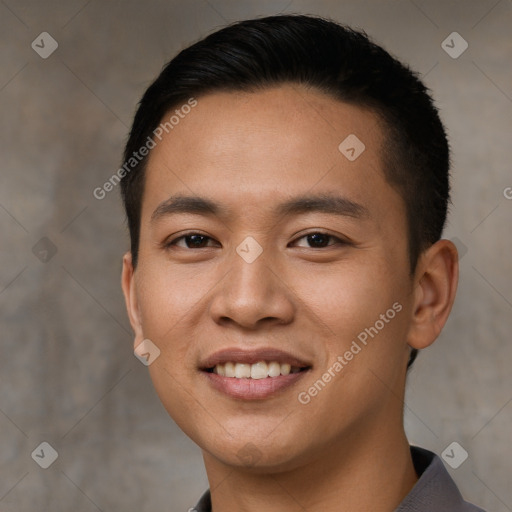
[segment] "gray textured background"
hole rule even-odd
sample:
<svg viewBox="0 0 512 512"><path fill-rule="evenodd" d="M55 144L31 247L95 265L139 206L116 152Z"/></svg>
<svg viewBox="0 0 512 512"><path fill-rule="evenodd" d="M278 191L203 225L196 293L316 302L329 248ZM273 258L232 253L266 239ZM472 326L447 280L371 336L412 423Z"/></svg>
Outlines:
<svg viewBox="0 0 512 512"><path fill-rule="evenodd" d="M152 0L147 2L78 0L28 1L0 0L0 231L0 388L0 508L1 512L186 511L208 485L199 449L179 430L161 406L144 367L132 354L132 338L119 286L122 254L128 245L117 189L100 202L91 193L116 171L137 100L165 63L180 49L231 20L283 12L323 14L364 29L390 51L422 73L441 108L453 147L454 202L446 237L457 237L462 252L460 288L452 316L436 345L422 353L409 380L405 420L411 441L440 453L454 440L470 453L467 462L451 473L467 498L495 512L512 511L512 443L511 439L512 393L510 330L512 326L511 238L512 188L512 4L509 0L453 1L346 1ZM48 470L39 467L30 454L44 440L58 451L58 458ZM48 59L42 59L30 46L42 31L49 32L60 46ZM440 45L455 30L470 44L468 50L455 60Z"/></svg>

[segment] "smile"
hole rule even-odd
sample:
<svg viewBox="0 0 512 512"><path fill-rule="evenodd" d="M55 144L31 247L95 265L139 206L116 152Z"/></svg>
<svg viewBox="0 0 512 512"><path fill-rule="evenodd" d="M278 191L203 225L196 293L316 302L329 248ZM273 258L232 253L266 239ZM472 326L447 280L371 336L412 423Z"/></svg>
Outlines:
<svg viewBox="0 0 512 512"><path fill-rule="evenodd" d="M238 347L232 347L220 350L203 359L199 364L200 373L206 380L208 387L230 398L245 400L260 400L279 395L286 389L292 386L312 370L312 362L286 351L269 347L254 348L250 350Z"/></svg>
<svg viewBox="0 0 512 512"><path fill-rule="evenodd" d="M287 363L280 363L276 361L267 362L261 361L254 364L227 362L224 364L218 364L206 371L208 371L223 377L241 379L257 379L275 378L304 371L307 367L292 366Z"/></svg>

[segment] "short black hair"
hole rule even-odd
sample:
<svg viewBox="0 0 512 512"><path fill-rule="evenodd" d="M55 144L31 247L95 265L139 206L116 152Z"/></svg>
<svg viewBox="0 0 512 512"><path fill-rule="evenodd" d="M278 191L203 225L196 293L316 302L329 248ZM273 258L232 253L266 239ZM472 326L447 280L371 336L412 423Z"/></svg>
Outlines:
<svg viewBox="0 0 512 512"><path fill-rule="evenodd" d="M143 96L139 104L124 152L124 163L132 159L134 164L121 180L121 188L130 234L133 266L137 264L142 202L147 156L134 160L133 155L146 145L164 118L172 109L211 92L253 92L286 83L300 84L320 91L340 101L374 111L381 121L386 142L381 152L386 180L399 191L406 207L410 272L414 272L420 253L440 239L446 220L449 198L449 147L445 131L429 91L414 72L372 41L365 33L324 18L302 15L279 15L237 22L219 30L183 50L168 63ZM409 366L418 353L413 350Z"/></svg>

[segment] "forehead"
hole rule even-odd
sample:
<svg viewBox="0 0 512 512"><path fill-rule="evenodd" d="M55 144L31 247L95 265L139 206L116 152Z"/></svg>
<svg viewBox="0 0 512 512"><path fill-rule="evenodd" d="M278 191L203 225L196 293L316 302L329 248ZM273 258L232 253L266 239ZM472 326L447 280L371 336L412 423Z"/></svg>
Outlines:
<svg viewBox="0 0 512 512"><path fill-rule="evenodd" d="M265 201L274 202L284 197L303 195L309 191L319 193L339 192L358 203L383 203L397 199L396 194L387 183L384 177L382 160L383 132L377 115L370 111L338 101L323 93L294 84L285 85L249 93L217 92L197 98L197 105L174 124L151 151L147 167L145 192L143 204L143 217L150 216L159 203L176 194L210 197L227 204L258 205L263 208Z"/></svg>

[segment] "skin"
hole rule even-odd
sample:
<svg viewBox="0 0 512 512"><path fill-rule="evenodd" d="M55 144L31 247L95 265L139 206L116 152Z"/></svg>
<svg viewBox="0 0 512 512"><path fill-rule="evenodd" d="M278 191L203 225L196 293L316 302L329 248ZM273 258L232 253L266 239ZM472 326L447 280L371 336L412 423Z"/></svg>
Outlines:
<svg viewBox="0 0 512 512"><path fill-rule="evenodd" d="M375 114L333 99L317 91L290 84L252 93L217 93L198 98L198 105L150 153L143 201L139 261L134 271L129 252L124 256L122 282L130 320L135 333L134 347L149 337L162 353L148 368L156 390L167 411L186 434L201 447L211 490L214 512L323 510L328 511L393 511L417 481L402 420L407 358L411 348L424 349L436 339L445 323L454 299L458 276L456 246L441 239L422 254L413 277L408 264L405 207L400 194L385 180L382 166L383 128ZM228 397L212 388L199 370L200 361L217 350L234 346L243 348L278 347L310 362L312 369L295 385L265 400L247 401ZM296 399L299 392L306 391L346 352L359 333L373 325L396 301L404 308L306 405ZM342 196L366 209L363 216L339 215L318 211L284 216L274 214L275 206L296 196L311 196L320 194ZM205 197L229 209L225 216L182 213L150 218L159 205L177 194ZM367 147L352 163L337 148L349 134L355 134ZM261 245L263 253L249 265L235 250L248 235ZM204 247L196 248L183 238L175 245L164 244L190 231L205 235ZM324 247L313 247L305 234L325 232Z"/></svg>

